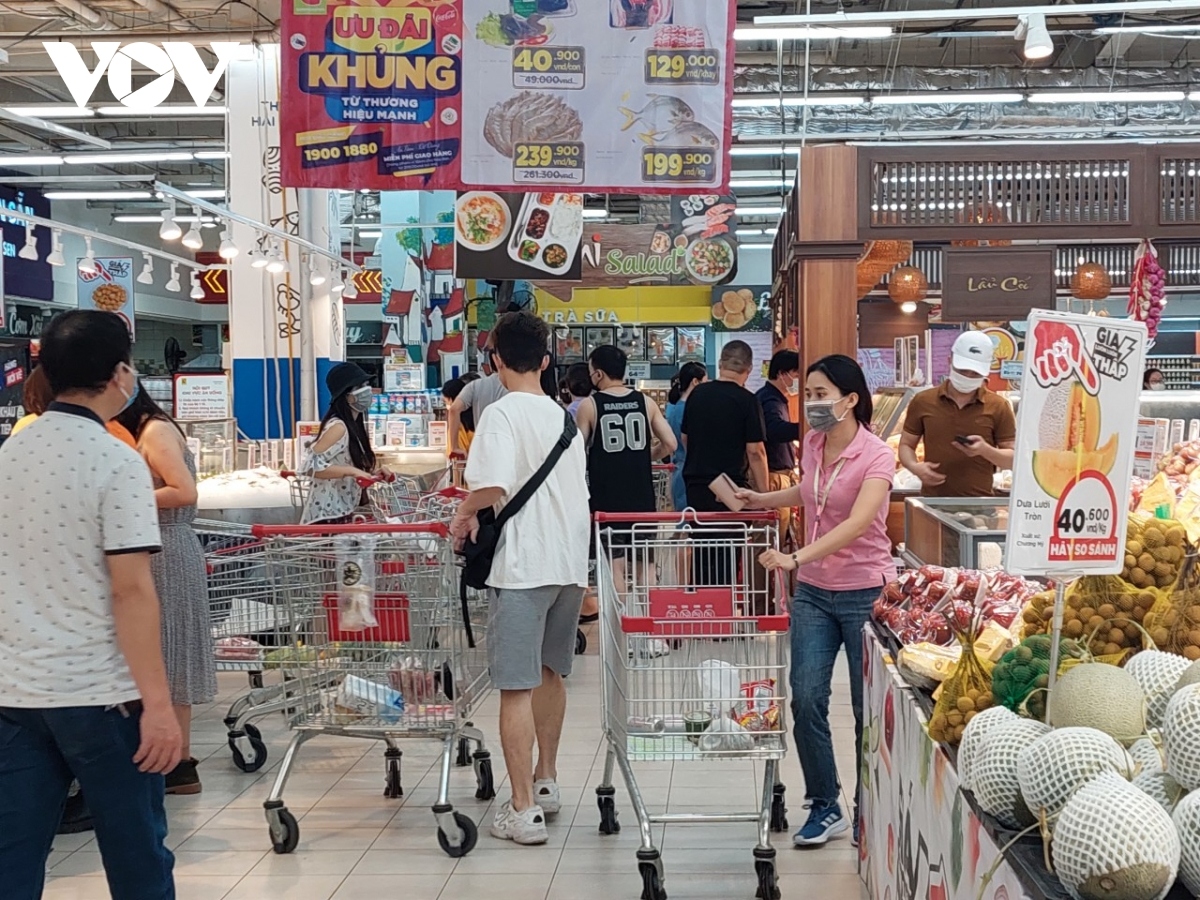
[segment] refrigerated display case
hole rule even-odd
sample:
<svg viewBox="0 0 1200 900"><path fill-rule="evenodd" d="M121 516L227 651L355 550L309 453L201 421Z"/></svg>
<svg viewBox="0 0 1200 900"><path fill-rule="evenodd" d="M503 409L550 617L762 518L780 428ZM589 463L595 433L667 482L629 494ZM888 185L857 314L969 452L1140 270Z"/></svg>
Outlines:
<svg viewBox="0 0 1200 900"><path fill-rule="evenodd" d="M1139 415L1144 418L1176 420L1180 420L1184 422L1183 436L1187 439L1190 429L1190 422L1195 421L1200 422L1200 390L1166 390L1164 391L1142 391L1139 400Z"/></svg>
<svg viewBox="0 0 1200 900"><path fill-rule="evenodd" d="M196 458L197 474L198 480L233 471L235 467L237 427L235 418L226 419L196 420L178 421L178 425L183 432Z"/></svg>
<svg viewBox="0 0 1200 900"><path fill-rule="evenodd" d="M978 569L994 568L1002 564L1008 519L1009 503L1008 498L908 498L905 505L905 545L902 555L906 563L915 567L927 564Z"/></svg>

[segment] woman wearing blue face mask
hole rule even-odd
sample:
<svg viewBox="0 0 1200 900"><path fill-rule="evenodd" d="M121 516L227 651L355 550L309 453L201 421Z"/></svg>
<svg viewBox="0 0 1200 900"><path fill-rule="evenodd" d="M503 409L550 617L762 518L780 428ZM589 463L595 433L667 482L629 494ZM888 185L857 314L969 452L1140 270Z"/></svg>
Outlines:
<svg viewBox="0 0 1200 900"><path fill-rule="evenodd" d="M325 378L331 397L330 405L322 421L317 439L302 464L300 474L312 479L300 524L339 524L347 522L362 501L362 489L357 482L357 478L370 478L379 472L365 422L373 400L368 374L354 363L343 362L332 367Z"/></svg>
<svg viewBox="0 0 1200 900"><path fill-rule="evenodd" d="M839 804L840 786L834 757L828 713L834 662L844 646L847 658L859 756L854 778L861 766L862 710L862 631L883 585L896 574L885 522L895 462L891 449L871 431L872 402L865 377L857 362L845 356L833 355L814 363L806 372L804 414L809 428L802 442L800 486L765 494L743 491L737 493L752 508L803 507L804 547L789 555L771 549L759 558L764 567L798 572L798 583L791 610L791 683L794 736L804 775L810 809L808 820L793 838L798 846L822 845L850 828ZM854 837L857 841L858 791L855 795Z"/></svg>

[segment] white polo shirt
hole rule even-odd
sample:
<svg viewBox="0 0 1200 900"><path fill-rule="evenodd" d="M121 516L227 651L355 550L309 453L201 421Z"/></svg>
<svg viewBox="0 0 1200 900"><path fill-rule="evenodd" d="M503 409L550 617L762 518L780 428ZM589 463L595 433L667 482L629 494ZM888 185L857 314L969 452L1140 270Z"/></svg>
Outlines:
<svg viewBox="0 0 1200 900"><path fill-rule="evenodd" d="M55 403L44 415L0 446L0 661L0 707L38 708L115 705L140 696L116 640L107 555L160 549L160 538L151 478L145 462L135 451L107 433L101 420L83 407Z"/></svg>

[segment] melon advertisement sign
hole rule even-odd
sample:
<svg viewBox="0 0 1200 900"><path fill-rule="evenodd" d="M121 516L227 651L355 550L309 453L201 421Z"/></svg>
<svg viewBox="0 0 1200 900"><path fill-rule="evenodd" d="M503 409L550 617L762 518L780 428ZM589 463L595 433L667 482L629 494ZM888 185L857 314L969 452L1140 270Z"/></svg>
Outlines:
<svg viewBox="0 0 1200 900"><path fill-rule="evenodd" d="M1036 310L1030 316L1025 348L1006 551L1006 568L1014 574L1037 575L1119 574L1123 570L1124 539L1136 436L1138 406L1147 336L1145 326L1135 322Z"/></svg>

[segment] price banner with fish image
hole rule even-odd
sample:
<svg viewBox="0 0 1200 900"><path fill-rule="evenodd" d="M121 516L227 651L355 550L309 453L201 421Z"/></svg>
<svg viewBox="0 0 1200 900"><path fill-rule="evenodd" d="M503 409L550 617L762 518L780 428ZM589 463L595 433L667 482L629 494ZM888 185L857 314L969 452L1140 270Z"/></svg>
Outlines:
<svg viewBox="0 0 1200 900"><path fill-rule="evenodd" d="M541 190L545 188L648 194L690 193L698 189L723 190L728 184L733 62L730 41L736 4L723 0L462 0L464 41L462 182L472 188Z"/></svg>
<svg viewBox="0 0 1200 900"><path fill-rule="evenodd" d="M1128 503L1138 419L1129 412L1138 408L1147 337L1146 326L1137 322L1035 310L1030 315L1025 344L1005 562L1008 572L1025 575L1120 574L1123 569Z"/></svg>
<svg viewBox="0 0 1200 900"><path fill-rule="evenodd" d="M461 109L463 64L461 0L394 0L390 3L340 0L284 0L281 30L283 59L280 120L283 184L289 187L391 190L453 188L460 183Z"/></svg>

